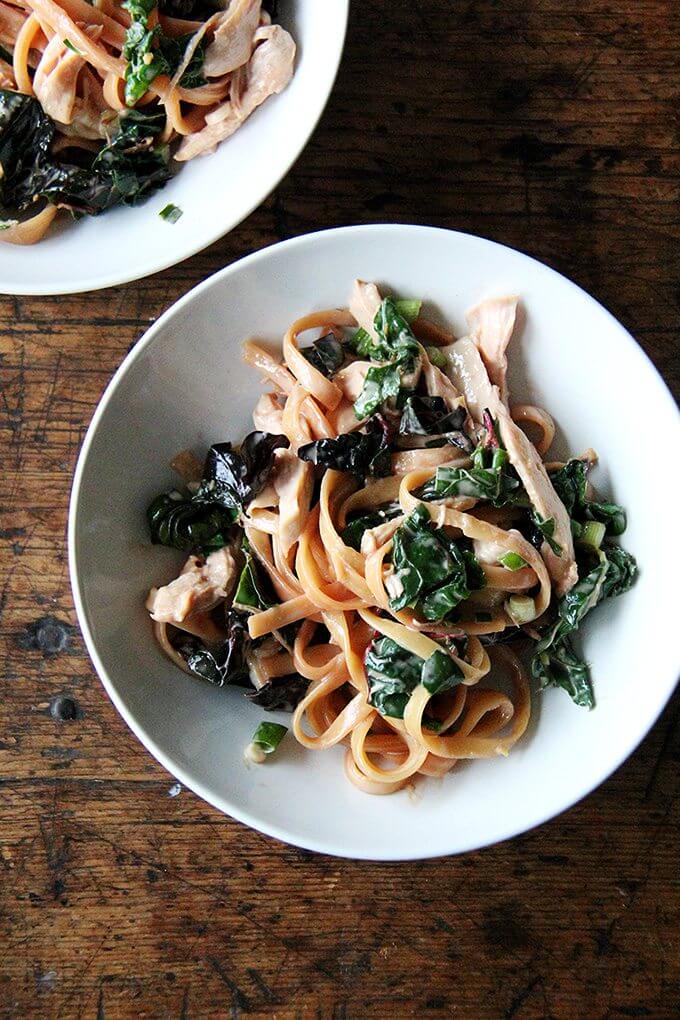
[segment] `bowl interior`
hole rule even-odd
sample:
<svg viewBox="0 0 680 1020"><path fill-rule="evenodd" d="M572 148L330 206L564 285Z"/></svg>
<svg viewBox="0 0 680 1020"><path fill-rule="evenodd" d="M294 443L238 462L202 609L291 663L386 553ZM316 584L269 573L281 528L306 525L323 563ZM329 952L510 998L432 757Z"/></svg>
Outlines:
<svg viewBox="0 0 680 1020"><path fill-rule="evenodd" d="M154 755L183 782L224 811L268 833L305 847L349 856L387 859L422 857L470 849L521 832L572 804L608 775L640 741L673 689L676 656L671 643L650 636L668 633L672 609L669 565L658 545L657 501L649 498L666 476L663 451L638 424L640 408L654 408L657 435L678 436L677 412L662 382L637 345L606 311L573 284L526 256L479 238L422 227L379 226L330 231L293 240L252 255L200 285L158 321L123 364L102 401L85 442L74 486L70 534L72 576L81 623L98 671L120 712ZM250 412L262 387L240 358L240 343L249 335L279 342L285 327L306 311L344 304L354 276L383 282L398 295L426 298L432 315L463 333L465 308L483 297L506 292L521 294L527 322L511 347L513 400L533 400L553 413L574 454L593 446L602 456L595 483L630 511L624 545L638 557L642 572L633 591L596 609L584 627L584 648L594 676L597 706L591 713L574 706L563 692L552 689L534 700L535 721L527 738L506 759L463 764L442 781L426 780L410 793L375 798L359 793L344 779L340 748L320 753L304 751L289 737L274 760L261 767L246 765L242 753L263 713L234 690L216 690L175 670L154 644L142 603L149 586L173 578L182 555L148 545L143 512L149 499L172 481L167 463L177 450L240 437L250 428Z"/></svg>
<svg viewBox="0 0 680 1020"><path fill-rule="evenodd" d="M110 286L136 279L179 262L219 238L246 217L275 187L304 147L321 114L331 90L343 49L349 0L298 0L281 4L279 22L294 35L297 46L296 71L288 87L280 95L270 97L233 136L211 154L178 166L178 173L166 186L138 207L113 209L102 216L71 222L67 216L59 217L58 225L39 245L24 247L0 243L0 293L19 294L71 293ZM158 214L170 202L182 209L184 214L174 225L161 219Z"/></svg>

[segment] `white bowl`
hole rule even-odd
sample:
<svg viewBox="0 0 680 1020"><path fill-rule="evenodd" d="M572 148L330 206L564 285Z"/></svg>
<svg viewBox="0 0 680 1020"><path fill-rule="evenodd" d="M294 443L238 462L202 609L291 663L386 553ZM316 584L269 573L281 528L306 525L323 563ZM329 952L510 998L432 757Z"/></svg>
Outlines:
<svg viewBox="0 0 680 1020"><path fill-rule="evenodd" d="M280 95L270 97L216 153L181 164L175 177L140 206L116 208L102 215L73 222L66 216L58 217L56 227L37 245L26 247L0 243L0 293L19 295L74 293L117 285L160 271L196 253L235 227L264 200L289 170L313 132L330 94L342 55L350 0L297 0L281 5L279 22L292 33L297 45L296 69L292 81ZM170 202L183 210L183 216L173 225L157 215Z"/></svg>
<svg viewBox="0 0 680 1020"><path fill-rule="evenodd" d="M200 284L162 316L124 361L101 400L85 440L75 474L69 528L71 578L80 622L90 654L112 701L141 741L174 776L219 809L261 831L306 848L354 858L413 859L465 851L518 834L560 813L598 785L629 755L654 722L674 687L678 657L674 643L677 543L665 539L662 525L680 504L677 475L671 476L669 453L680 445L677 411L667 389L641 349L603 307L568 280L525 255L477 237L420 226L387 225L338 229L297 238L252 254ZM426 298L442 321L462 332L464 309L482 297L505 292L520 293L527 313L526 326L511 347L513 398L532 398L552 412L575 454L593 445L603 457L596 483L630 511L624 545L638 557L641 575L631 592L596 609L584 627L584 650L591 663L598 706L591 712L574 706L562 690L551 690L534 699L534 725L507 759L470 762L443 779L420 782L416 792L376 798L356 791L343 776L342 751L306 752L289 737L273 761L248 767L242 753L263 713L234 689L217 690L174 669L154 644L142 602L151 584L171 577L182 556L148 543L144 513L148 500L171 483L168 461L178 449L243 437L260 387L254 373L240 362L240 341L251 334L277 341L292 320L311 310L344 304L353 277L385 282L398 295Z"/></svg>

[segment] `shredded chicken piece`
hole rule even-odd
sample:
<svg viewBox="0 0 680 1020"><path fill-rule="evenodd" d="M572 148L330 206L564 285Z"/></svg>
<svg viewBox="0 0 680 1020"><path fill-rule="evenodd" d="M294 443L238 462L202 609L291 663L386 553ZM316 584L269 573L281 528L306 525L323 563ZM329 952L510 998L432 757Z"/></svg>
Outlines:
<svg viewBox="0 0 680 1020"><path fill-rule="evenodd" d="M81 55L68 48L59 36L54 35L45 49L34 75L33 84L34 92L44 110L53 120L65 124L71 123L73 116L76 99L76 89L79 75L86 62ZM100 26L95 26L99 35L101 31ZM88 29L88 35L93 36L92 30Z"/></svg>
<svg viewBox="0 0 680 1020"><path fill-rule="evenodd" d="M388 541L395 533L403 521L403 517L399 517L392 520L384 522L376 527L368 529L363 533L361 540L361 553L367 556L374 552Z"/></svg>
<svg viewBox="0 0 680 1020"><path fill-rule="evenodd" d="M333 377L333 382L342 392L344 396L348 401L353 402L358 398L363 388L367 372L370 367L370 362L367 361L357 360L340 369Z"/></svg>
<svg viewBox="0 0 680 1020"><path fill-rule="evenodd" d="M466 406L465 399L445 373L437 367L432 364L427 354L423 352L423 374L428 394L439 397L443 399L450 412L461 406Z"/></svg>
<svg viewBox="0 0 680 1020"><path fill-rule="evenodd" d="M356 279L353 285L349 303L349 309L359 325L376 340L377 336L374 325L374 320L382 301L379 290L374 283L369 283Z"/></svg>
<svg viewBox="0 0 680 1020"><path fill-rule="evenodd" d="M261 0L231 0L227 8L219 17L212 41L206 51L203 72L208 77L217 77L233 71L247 63L252 54L255 33L260 23Z"/></svg>
<svg viewBox="0 0 680 1020"><path fill-rule="evenodd" d="M515 296L506 296L484 300L467 312L466 317L471 335L479 350L485 365L490 381L499 388L502 400L507 403L507 363L506 350L513 333L519 299Z"/></svg>
<svg viewBox="0 0 680 1020"><path fill-rule="evenodd" d="M236 580L237 570L236 562L229 548L225 547L212 553L204 561L194 556L189 557L178 577L160 589L152 588L146 603L146 607L155 621L180 625L190 618L207 612L228 596Z"/></svg>
<svg viewBox="0 0 680 1020"><path fill-rule="evenodd" d="M469 411L473 419L478 423L482 423L484 410L494 402L494 395L487 371L477 347L471 337L465 337L458 340L453 344L440 349L447 359L447 376L453 383L457 391L463 394Z"/></svg>
<svg viewBox="0 0 680 1020"><path fill-rule="evenodd" d="M275 452L275 465L271 480L279 499L279 534L282 550L285 556L299 538L303 531L309 515L314 481L313 468L311 463L300 460L291 449L280 449Z"/></svg>
<svg viewBox="0 0 680 1020"><path fill-rule="evenodd" d="M255 429L277 435L283 433L283 413L275 394L271 393L265 393L260 396L253 412L253 421Z"/></svg>
<svg viewBox="0 0 680 1020"><path fill-rule="evenodd" d="M184 137L175 156L178 161L185 161L201 154L214 151L217 144L233 134L253 111L271 95L282 91L292 78L296 48L292 37L277 24L257 29L256 37L259 41L248 64L245 88L240 98L237 111L231 101L224 102L205 116L205 128Z"/></svg>
<svg viewBox="0 0 680 1020"><path fill-rule="evenodd" d="M477 423L482 422L484 410L488 409L493 417L498 419L502 441L536 511L543 519L554 518L554 540L561 548L561 555L555 554L546 541L542 544L541 552L558 594L563 594L571 588L577 579L577 570L569 517L550 480L545 466L536 449L521 428L513 421L497 387L491 383L479 349L472 338L466 337L443 349L448 361L448 373L464 394L470 412Z"/></svg>
<svg viewBox="0 0 680 1020"><path fill-rule="evenodd" d="M561 549L560 554L555 553L547 542L542 543L541 553L559 596L571 589L578 579L578 572L574 554L574 548L569 516L565 507L555 490L537 450L522 430L512 419L500 396L496 396L496 402L490 406L491 413L498 419L502 441L531 501L532 505L544 520L552 518L554 522L553 540Z"/></svg>

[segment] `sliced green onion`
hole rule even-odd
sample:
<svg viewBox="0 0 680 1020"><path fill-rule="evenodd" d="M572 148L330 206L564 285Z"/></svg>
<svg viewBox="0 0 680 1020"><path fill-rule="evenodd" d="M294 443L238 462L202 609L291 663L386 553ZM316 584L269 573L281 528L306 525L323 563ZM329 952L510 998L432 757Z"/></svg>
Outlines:
<svg viewBox="0 0 680 1020"><path fill-rule="evenodd" d="M180 219L184 212L177 206L171 203L163 208L160 212L159 215L162 219L172 224L176 223Z"/></svg>
<svg viewBox="0 0 680 1020"><path fill-rule="evenodd" d="M0 231L8 230L15 226L17 226L19 221L15 219L10 219L6 220L0 220Z"/></svg>
<svg viewBox="0 0 680 1020"><path fill-rule="evenodd" d="M506 611L515 625L520 626L533 620L536 616L535 604L533 598L527 596L513 595L506 601L505 606Z"/></svg>
<svg viewBox="0 0 680 1020"><path fill-rule="evenodd" d="M606 525L598 521L589 521L582 525L581 532L578 538L578 543L597 549L599 549L604 538L606 530Z"/></svg>
<svg viewBox="0 0 680 1020"><path fill-rule="evenodd" d="M77 55L82 56L81 51L77 49L71 41L67 38L63 39L63 43L66 47Z"/></svg>
<svg viewBox="0 0 680 1020"><path fill-rule="evenodd" d="M423 301L414 299L398 299L394 302L398 313L410 324L419 316Z"/></svg>
<svg viewBox="0 0 680 1020"><path fill-rule="evenodd" d="M280 743L287 732L287 727L274 722L264 722L259 725L254 734L251 743L246 750L246 754L249 759L257 763L263 762L266 756L275 752Z"/></svg>
<svg viewBox="0 0 680 1020"><path fill-rule="evenodd" d="M511 571L515 571L527 566L528 565L522 556L513 552L509 552L501 557L499 561L505 568Z"/></svg>
<svg viewBox="0 0 680 1020"><path fill-rule="evenodd" d="M446 357L438 347L434 346L427 346L425 349L431 363L436 367L443 370L446 369L447 363Z"/></svg>

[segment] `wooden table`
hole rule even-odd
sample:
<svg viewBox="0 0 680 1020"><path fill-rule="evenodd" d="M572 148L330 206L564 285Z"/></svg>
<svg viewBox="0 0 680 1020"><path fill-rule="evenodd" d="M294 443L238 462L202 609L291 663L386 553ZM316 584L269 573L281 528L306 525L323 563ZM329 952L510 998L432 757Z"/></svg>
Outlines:
<svg viewBox="0 0 680 1020"><path fill-rule="evenodd" d="M266 244L320 227L380 220L431 223L487 235L531 253L567 274L596 296L631 330L668 380L677 366L673 345L678 293L678 148L673 132L680 39L672 0L504 0L355 1L342 71L324 119L294 169L270 199L240 227L204 253L159 276L100 293L64 298L1 299L2 449L0 637L4 648L0 689L0 1013L3 1017L196 1018L219 1016L344 1017L579 1018L671 1017L680 1003L678 935L678 699L636 753L601 789L560 818L510 843L459 858L404 865L365 864L319 857L278 844L223 817L173 781L127 730L99 686L76 627L65 560L65 526L70 479L80 441L100 393L123 356L160 312L208 273ZM653 432L653 408L631 408L631 428L636 418Z"/></svg>

